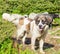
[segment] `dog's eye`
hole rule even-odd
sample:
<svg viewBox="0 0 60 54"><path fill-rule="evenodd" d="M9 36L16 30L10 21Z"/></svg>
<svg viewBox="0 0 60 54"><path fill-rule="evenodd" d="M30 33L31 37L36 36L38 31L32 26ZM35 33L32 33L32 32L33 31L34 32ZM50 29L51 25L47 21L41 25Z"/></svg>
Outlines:
<svg viewBox="0 0 60 54"><path fill-rule="evenodd" d="M45 24L45 22L46 21L42 20L42 23Z"/></svg>

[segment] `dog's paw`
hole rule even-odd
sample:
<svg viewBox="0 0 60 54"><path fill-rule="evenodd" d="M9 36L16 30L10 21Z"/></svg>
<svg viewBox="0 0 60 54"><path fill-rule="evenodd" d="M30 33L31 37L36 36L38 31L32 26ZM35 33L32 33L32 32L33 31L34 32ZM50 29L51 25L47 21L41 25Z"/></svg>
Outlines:
<svg viewBox="0 0 60 54"><path fill-rule="evenodd" d="M41 54L45 54L45 52L44 51L40 51Z"/></svg>
<svg viewBox="0 0 60 54"><path fill-rule="evenodd" d="M35 52L36 51L32 46L31 50Z"/></svg>

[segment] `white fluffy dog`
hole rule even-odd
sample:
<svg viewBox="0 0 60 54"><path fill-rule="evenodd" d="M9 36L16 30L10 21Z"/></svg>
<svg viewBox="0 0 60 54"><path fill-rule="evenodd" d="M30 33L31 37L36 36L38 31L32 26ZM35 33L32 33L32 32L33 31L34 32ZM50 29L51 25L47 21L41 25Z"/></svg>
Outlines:
<svg viewBox="0 0 60 54"><path fill-rule="evenodd" d="M19 19L19 23L17 27L17 40L22 38L22 41L24 45L25 39L27 37L27 33L29 32L30 29L30 21L28 20L28 18L24 18L23 17ZM23 37L23 38L22 37Z"/></svg>
<svg viewBox="0 0 60 54"><path fill-rule="evenodd" d="M19 23L19 19L22 18L28 18L28 15L22 15L16 14L12 14L11 17L15 19L12 20L12 24L13 23L16 25L20 24Z"/></svg>
<svg viewBox="0 0 60 54"><path fill-rule="evenodd" d="M11 14L11 18L14 20L10 21L16 25L20 24L19 23L19 19L24 16L17 14Z"/></svg>
<svg viewBox="0 0 60 54"><path fill-rule="evenodd" d="M13 14L3 13L2 16L2 18L6 20L11 22L12 21L17 18L20 18L22 16L18 14Z"/></svg>
<svg viewBox="0 0 60 54"><path fill-rule="evenodd" d="M2 16L3 19L13 23L16 25L18 25L19 21L20 18L23 17L25 17L19 14L13 14L3 13Z"/></svg>
<svg viewBox="0 0 60 54"><path fill-rule="evenodd" d="M35 43L36 39L39 39L39 46L40 52L44 54L43 48L44 40L48 30L49 26L49 25L52 21L52 19L49 15L49 17L45 17L47 16L43 14L39 14L35 17L35 21L34 19L31 23L30 29L31 27L31 31L30 31L32 35L31 42L31 46L34 51L35 49Z"/></svg>

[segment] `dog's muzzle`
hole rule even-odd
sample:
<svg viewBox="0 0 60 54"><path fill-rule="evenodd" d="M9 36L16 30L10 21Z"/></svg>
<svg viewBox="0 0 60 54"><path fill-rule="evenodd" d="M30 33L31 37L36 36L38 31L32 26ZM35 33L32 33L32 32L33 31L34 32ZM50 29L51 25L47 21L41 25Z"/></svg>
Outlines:
<svg viewBox="0 0 60 54"><path fill-rule="evenodd" d="M39 25L39 30L41 33L44 29L46 25L42 26L43 25Z"/></svg>

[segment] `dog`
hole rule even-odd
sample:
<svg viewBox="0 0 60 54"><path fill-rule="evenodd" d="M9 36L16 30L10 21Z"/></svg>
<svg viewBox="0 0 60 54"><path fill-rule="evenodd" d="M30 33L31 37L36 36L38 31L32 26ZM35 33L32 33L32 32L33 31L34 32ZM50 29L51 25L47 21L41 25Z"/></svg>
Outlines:
<svg viewBox="0 0 60 54"><path fill-rule="evenodd" d="M20 47L19 46L21 43L24 47L26 37L27 37L30 31L30 20L27 18L21 17L19 20L19 22L17 26L17 29L14 36L11 38L15 39L13 41L13 47L18 49L18 54L20 51Z"/></svg>
<svg viewBox="0 0 60 54"><path fill-rule="evenodd" d="M24 18L28 18L28 15L27 14L22 16L26 17Z"/></svg>
<svg viewBox="0 0 60 54"><path fill-rule="evenodd" d="M54 18L52 19L59 18L59 14L55 13L50 13L50 15Z"/></svg>
<svg viewBox="0 0 60 54"><path fill-rule="evenodd" d="M38 14L35 18L31 23L30 28L31 36L32 34L31 41L31 47L34 51L35 49L35 43L36 39L39 39L39 48L40 52L44 54L45 52L43 50L43 46L45 38L49 28L50 23L52 23L52 18L51 17L44 14Z"/></svg>
<svg viewBox="0 0 60 54"><path fill-rule="evenodd" d="M19 23L19 19L22 18L28 18L28 15L25 15L15 14L3 13L2 15L2 19L6 20L10 22L11 22L17 26Z"/></svg>
<svg viewBox="0 0 60 54"><path fill-rule="evenodd" d="M37 14L35 13L30 13L29 15L29 19L35 20L33 19L35 18Z"/></svg>
<svg viewBox="0 0 60 54"><path fill-rule="evenodd" d="M32 20L28 18L23 18L23 17L19 19L19 22L17 28L17 33L16 31L17 35L17 37L16 35L17 40L21 39L24 46L25 40L25 39L28 35L28 33L31 33L31 41L32 49L35 50L34 47L35 49L34 44L35 46L35 40L38 39L39 39L39 44L40 52L43 53L44 53L43 48L44 40L50 25L52 22L53 21L50 15L41 14L37 14L39 15L35 15L37 16L33 19L35 20Z"/></svg>
<svg viewBox="0 0 60 54"><path fill-rule="evenodd" d="M12 20L9 13L3 13L2 15L2 19L9 21L11 21Z"/></svg>
<svg viewBox="0 0 60 54"><path fill-rule="evenodd" d="M14 19L18 19L22 17L23 16L19 14L15 14L3 13L2 16L3 19L9 21L10 22L14 20Z"/></svg>
<svg viewBox="0 0 60 54"><path fill-rule="evenodd" d="M17 26L17 37L16 35L17 39L17 40L22 38L22 42L24 45L25 39L27 36L27 35L30 31L30 20L27 18L23 18L23 17L19 19L19 24Z"/></svg>

